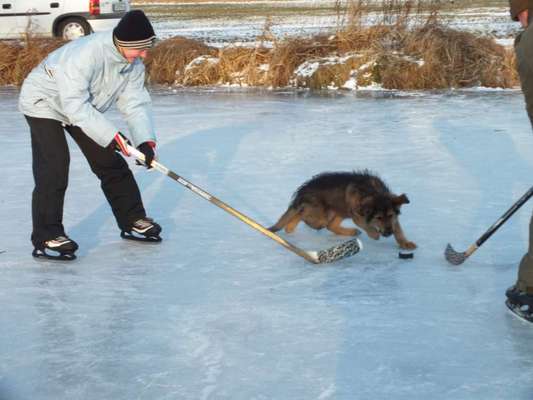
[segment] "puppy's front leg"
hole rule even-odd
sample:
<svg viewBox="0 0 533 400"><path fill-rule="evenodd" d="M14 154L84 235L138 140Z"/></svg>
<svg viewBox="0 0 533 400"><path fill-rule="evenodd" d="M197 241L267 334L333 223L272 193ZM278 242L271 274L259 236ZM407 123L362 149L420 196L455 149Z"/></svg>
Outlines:
<svg viewBox="0 0 533 400"><path fill-rule="evenodd" d="M412 250L417 248L417 245L413 242L409 241L405 236L400 224L399 221L395 224L393 231L394 236L400 248Z"/></svg>
<svg viewBox="0 0 533 400"><path fill-rule="evenodd" d="M367 234L371 239L378 240L380 237L380 233L374 228L368 226L364 218L358 215L359 214L354 214L352 217L352 221L358 226L362 228Z"/></svg>

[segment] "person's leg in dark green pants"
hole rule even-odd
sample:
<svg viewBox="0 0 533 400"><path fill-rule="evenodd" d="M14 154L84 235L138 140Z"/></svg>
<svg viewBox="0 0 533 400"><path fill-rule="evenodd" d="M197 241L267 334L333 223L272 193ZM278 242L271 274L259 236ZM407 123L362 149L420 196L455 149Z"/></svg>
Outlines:
<svg viewBox="0 0 533 400"><path fill-rule="evenodd" d="M526 104L526 109L533 128L533 25L529 25L529 27L517 37L515 44L515 48L517 59L518 70ZM518 278L516 284L507 291L507 295L510 301L515 302L528 304L530 295L533 304L533 215L530 220L529 237L529 244L527 253L523 257L519 265ZM533 305L527 310L533 315Z"/></svg>

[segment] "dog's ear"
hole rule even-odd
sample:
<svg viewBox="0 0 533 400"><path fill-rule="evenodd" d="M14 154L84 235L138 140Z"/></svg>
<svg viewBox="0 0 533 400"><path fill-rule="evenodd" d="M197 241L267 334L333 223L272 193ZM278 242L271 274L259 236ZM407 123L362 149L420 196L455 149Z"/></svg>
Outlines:
<svg viewBox="0 0 533 400"><path fill-rule="evenodd" d="M406 194L402 194L399 196L393 196L392 199L393 204L398 207L404 204L409 204L410 202Z"/></svg>

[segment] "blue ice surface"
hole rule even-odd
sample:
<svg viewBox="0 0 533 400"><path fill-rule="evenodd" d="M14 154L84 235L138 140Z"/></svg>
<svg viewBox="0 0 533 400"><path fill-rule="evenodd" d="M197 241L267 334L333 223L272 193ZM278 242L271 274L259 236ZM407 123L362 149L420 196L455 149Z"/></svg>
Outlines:
<svg viewBox="0 0 533 400"><path fill-rule="evenodd" d="M368 168L379 174L395 193L407 193L411 201L400 216L407 237L420 245L413 260L398 260L398 249L392 238L374 241L363 234L364 252L328 266L314 266L158 172L135 169L148 213L162 224L164 240L160 245L145 245L122 241L98 182L71 139L71 172L64 217L67 233L80 243L79 260L69 264L33 261L30 252L32 172L28 126L16 109L17 90L0 90L0 143L2 166L0 177L0 218L3 228L0 259L0 400L44 399L397 399L533 399L533 327L507 313L503 293L516 279L518 263L526 249L531 202L524 207L460 267L447 264L442 254L448 241L459 251L465 250L531 186L533 137L520 91L421 93L316 93L288 91L204 90L153 90L153 102L159 138L159 160L168 167L267 227L283 213L296 187L316 173ZM294 234L283 236L298 246L312 251L347 240L300 225ZM109 116L125 129L117 113Z"/></svg>

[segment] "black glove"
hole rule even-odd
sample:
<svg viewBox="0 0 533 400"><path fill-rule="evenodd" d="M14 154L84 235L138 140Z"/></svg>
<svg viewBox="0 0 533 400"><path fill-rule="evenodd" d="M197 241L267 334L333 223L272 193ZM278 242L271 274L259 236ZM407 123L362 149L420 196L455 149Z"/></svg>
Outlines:
<svg viewBox="0 0 533 400"><path fill-rule="evenodd" d="M152 168L151 164L154 159L155 155L155 143L150 141L148 142L143 142L136 148L145 155L145 165L147 169L151 169Z"/></svg>

